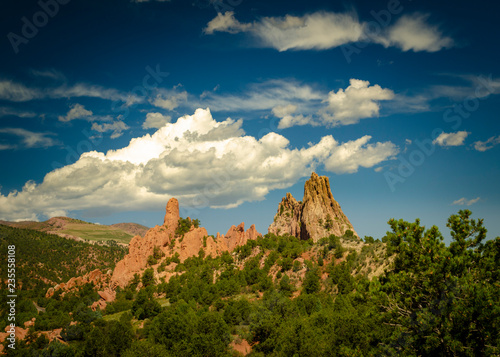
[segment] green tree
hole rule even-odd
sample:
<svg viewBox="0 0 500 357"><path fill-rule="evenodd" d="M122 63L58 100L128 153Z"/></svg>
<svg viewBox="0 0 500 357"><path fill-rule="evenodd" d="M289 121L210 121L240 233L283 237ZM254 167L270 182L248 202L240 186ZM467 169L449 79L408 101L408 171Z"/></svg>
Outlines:
<svg viewBox="0 0 500 357"><path fill-rule="evenodd" d="M144 272L141 280L144 287L147 287L155 284L154 272L152 268L149 268L144 271Z"/></svg>
<svg viewBox="0 0 500 357"><path fill-rule="evenodd" d="M303 292L307 294L311 294L319 291L321 287L319 274L319 270L316 268L314 268L308 271L307 270L303 286Z"/></svg>
<svg viewBox="0 0 500 357"><path fill-rule="evenodd" d="M387 323L396 327L390 343L385 345L385 354L401 355L472 356L498 354L498 332L500 324L500 308L497 303L500 292L498 274L499 269L498 258L494 264L491 257L498 257L497 243L481 244L486 236L486 230L482 225L483 221L471 219L471 211L465 210L450 217L447 225L451 230L452 242L448 248L443 242L443 237L435 225L427 230L421 226L418 219L413 223L392 220L388 221L393 231L387 234L387 245L396 253L393 270L387 273L381 280L383 291L387 294L383 306L386 311Z"/></svg>
<svg viewBox="0 0 500 357"><path fill-rule="evenodd" d="M290 283L290 279L288 275L286 274L284 274L280 281L279 286L279 290L286 296L290 296L291 294L294 290L294 286Z"/></svg>
<svg viewBox="0 0 500 357"><path fill-rule="evenodd" d="M161 312L161 307L159 303L154 299L153 295L154 289L150 288L144 288L139 291L135 300L132 305L132 312L136 318L140 320L152 317L156 315Z"/></svg>
<svg viewBox="0 0 500 357"><path fill-rule="evenodd" d="M140 356L155 357L166 357L173 356L166 348L164 345L158 344L153 343L147 340L142 340L140 341L134 341L130 347L122 354L122 357L136 357Z"/></svg>

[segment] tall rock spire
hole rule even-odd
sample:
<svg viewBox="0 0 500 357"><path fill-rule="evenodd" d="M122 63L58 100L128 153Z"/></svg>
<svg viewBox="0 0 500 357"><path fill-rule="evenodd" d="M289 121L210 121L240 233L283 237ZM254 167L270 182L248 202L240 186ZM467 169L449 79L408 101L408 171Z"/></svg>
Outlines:
<svg viewBox="0 0 500 357"><path fill-rule="evenodd" d="M282 235L287 233L301 239L312 239L316 241L331 234L338 236L343 236L348 230L352 231L354 235L357 235L348 219L342 211L340 206L331 193L329 181L328 177L324 176L321 177L313 172L310 179L305 183L304 192L304 197L302 202L297 202L293 196L289 193L282 199L274 219L268 230L271 233Z"/></svg>

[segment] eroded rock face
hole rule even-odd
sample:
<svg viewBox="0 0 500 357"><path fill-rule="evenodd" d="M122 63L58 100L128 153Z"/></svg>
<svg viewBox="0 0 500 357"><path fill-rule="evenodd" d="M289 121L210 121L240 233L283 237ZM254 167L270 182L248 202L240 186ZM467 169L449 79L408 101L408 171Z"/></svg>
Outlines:
<svg viewBox="0 0 500 357"><path fill-rule="evenodd" d="M137 236L132 239L129 245L129 253L116 266L111 279L111 287L119 286L124 288L133 278L137 272L140 276L148 266L148 257L153 255L156 246L167 257L173 256L177 253L180 261L184 262L187 258L198 255L202 248L206 256L210 255L214 257L221 254L225 251L231 251L237 246L246 244L249 239L255 239L262 234L257 232L253 224L246 232L244 229L244 223L230 228L225 236L218 233L216 237L209 236L205 228L191 226L190 230L181 236L176 236L176 230L178 226L179 217L179 204L177 199L171 198L166 207L166 213L163 225L152 228L146 233L144 237Z"/></svg>
<svg viewBox="0 0 500 357"><path fill-rule="evenodd" d="M173 198L171 198L168 202L166 208L166 213L164 219L164 226L170 227L171 226L177 226L180 215L179 214L179 204L177 199Z"/></svg>
<svg viewBox="0 0 500 357"><path fill-rule="evenodd" d="M232 226L228 231L225 236L221 236L222 240L226 242L227 248L226 250L231 251L238 246L245 245L249 240L254 239L252 240L258 239L256 238L262 235L256 231L255 225L253 225L245 232L244 225L244 221L237 226Z"/></svg>
<svg viewBox="0 0 500 357"><path fill-rule="evenodd" d="M104 288L107 284L111 275L111 270L106 273L101 272L99 269L96 269L82 276L77 277L73 277L65 283L61 283L53 287L49 288L46 293L46 298L51 298L57 290L62 290L63 294L67 292L71 292L88 283L91 283L98 288Z"/></svg>
<svg viewBox="0 0 500 357"><path fill-rule="evenodd" d="M118 262L113 272L111 280L112 286L126 286L136 273L140 273L147 268L147 258L154 253L154 248L158 247L161 251L165 253L169 245L175 236L175 231L178 227L179 215L179 204L177 199L171 198L168 202L166 208L166 213L164 219L164 224L161 226L156 226L147 231L144 237L136 236L129 242L129 252L122 260Z"/></svg>
<svg viewBox="0 0 500 357"><path fill-rule="evenodd" d="M278 211L274 218L274 222L269 227L268 231L277 235L289 234L298 238L302 237L301 236L301 225L302 207L302 203L300 203L288 192L282 200L279 205Z"/></svg>
<svg viewBox="0 0 500 357"><path fill-rule="evenodd" d="M324 176L320 177L316 173L312 173L311 178L305 183L304 192L304 197L302 202L297 202L293 196L289 193L282 199L273 223L269 227L268 231L278 235L289 234L301 239L313 239L315 242L322 238L333 234L337 236L343 236L347 230L351 230L356 237L357 235L352 225L342 211L340 206L331 193L329 181L328 177Z"/></svg>

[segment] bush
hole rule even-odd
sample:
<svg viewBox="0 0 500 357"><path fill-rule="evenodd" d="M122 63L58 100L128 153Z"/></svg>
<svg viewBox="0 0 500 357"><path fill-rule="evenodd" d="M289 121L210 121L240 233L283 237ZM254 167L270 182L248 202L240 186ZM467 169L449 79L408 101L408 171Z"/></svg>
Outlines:
<svg viewBox="0 0 500 357"><path fill-rule="evenodd" d="M191 220L190 218L180 218L179 217L178 226L175 232L176 236L182 236L186 233L191 229L191 225L198 229L200 222L198 219Z"/></svg>
<svg viewBox="0 0 500 357"><path fill-rule="evenodd" d="M296 259L293 263L293 272L298 272L302 267L301 263L297 260Z"/></svg>
<svg viewBox="0 0 500 357"><path fill-rule="evenodd" d="M152 268L149 268L145 270L142 277L142 283L144 287L145 287L156 284L155 283L154 272Z"/></svg>
<svg viewBox="0 0 500 357"><path fill-rule="evenodd" d="M289 279L288 275L284 274L280 281L279 285L279 289L285 296L289 296L294 291L294 287L290 282L290 277Z"/></svg>
<svg viewBox="0 0 500 357"><path fill-rule="evenodd" d="M139 292L135 301L133 302L131 311L138 320L141 320L155 316L161 312L161 307L157 301L153 297L153 289L146 289L142 288Z"/></svg>
<svg viewBox="0 0 500 357"><path fill-rule="evenodd" d="M155 259L153 255L150 255L149 257L148 255L147 264L150 266L157 264L157 260Z"/></svg>
<svg viewBox="0 0 500 357"><path fill-rule="evenodd" d="M293 259L289 257L284 257L286 258L282 258L278 263L280 265L282 272L283 272L287 271L291 269L293 265Z"/></svg>

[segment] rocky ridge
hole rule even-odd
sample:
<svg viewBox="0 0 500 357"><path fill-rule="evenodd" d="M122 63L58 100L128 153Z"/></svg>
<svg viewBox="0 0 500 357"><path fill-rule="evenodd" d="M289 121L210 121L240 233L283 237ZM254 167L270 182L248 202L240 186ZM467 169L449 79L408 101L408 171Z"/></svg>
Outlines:
<svg viewBox="0 0 500 357"><path fill-rule="evenodd" d="M205 228L192 225L186 233L180 235L176 232L179 226L179 204L177 199L173 198L167 203L165 216L163 225L154 227L148 230L144 237L136 236L132 239L129 245L129 252L122 260L117 263L111 278L111 287L124 287L132 280L135 274L141 274L148 266L148 258L159 249L166 258L177 255L180 262L192 256L197 256L202 248L206 256L216 256L226 251L232 251L235 247L246 244L248 240L261 236L253 224L249 229L245 230L244 223L230 228L226 235L219 234L215 237L208 235ZM156 273L158 278L164 275L167 281L170 273L165 272L160 274Z"/></svg>
<svg viewBox="0 0 500 357"><path fill-rule="evenodd" d="M319 176L313 172L310 178L305 184L303 202L298 202L289 192L281 201L273 222L269 227L268 232L278 235L289 234L304 240L311 239L316 242L323 237L333 234L340 237L352 230L352 235L358 236L352 225L342 210L339 204L333 197L330 187L329 178L325 176Z"/></svg>

